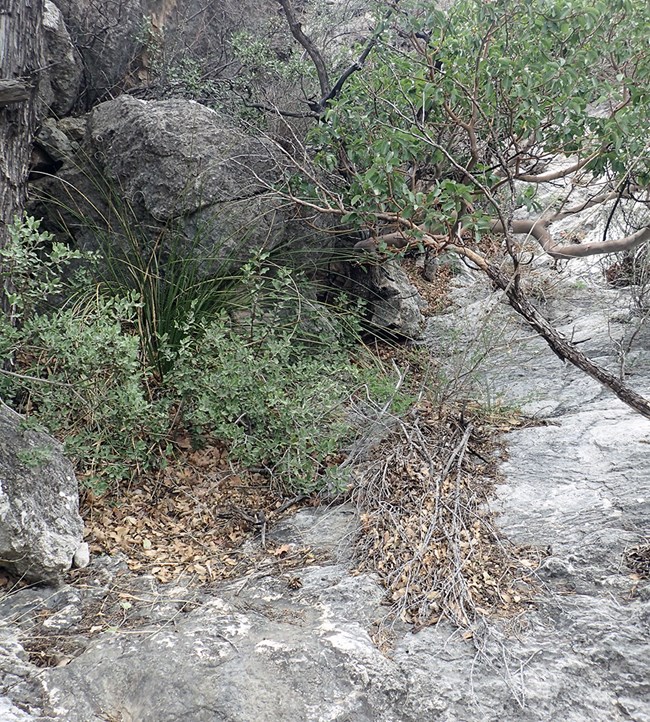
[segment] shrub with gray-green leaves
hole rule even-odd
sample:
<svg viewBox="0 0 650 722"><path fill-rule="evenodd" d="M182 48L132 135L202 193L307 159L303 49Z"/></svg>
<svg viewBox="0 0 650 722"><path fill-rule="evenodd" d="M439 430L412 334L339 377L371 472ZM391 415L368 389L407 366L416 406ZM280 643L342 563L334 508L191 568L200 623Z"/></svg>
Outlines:
<svg viewBox="0 0 650 722"><path fill-rule="evenodd" d="M159 458L168 430L167 401L154 399L148 390L146 369L141 364L139 338L128 331L135 318L136 302L132 299L103 299L99 296L91 306L65 308L49 314L36 315L21 328L19 358L21 377L4 376L2 395L12 400L17 407L28 412L42 425L61 439L79 471L96 486L103 487L151 468Z"/></svg>
<svg viewBox="0 0 650 722"><path fill-rule="evenodd" d="M342 299L336 308L322 306L306 288L306 280L285 267L273 266L263 252L242 268L238 283L241 292L221 296L236 303L204 312L204 290L198 287L196 303L187 299L182 312L168 318L174 333L156 333L157 326L141 323L148 296L124 287L123 293L109 293L100 284L93 293L80 294L64 280L68 260L82 260L39 230L37 221L27 219L14 225L11 245L6 248L3 268L14 276L5 278L15 317L0 320L0 397L63 441L85 481L99 491L162 466L174 452L171 440L180 425L191 432L197 445L215 440L226 443L232 459L266 473L290 492L311 492L323 484L343 447L356 433L347 415L346 403L360 386L383 401L391 395L391 382L374 369L366 370L351 357L359 334L359 307ZM70 300L58 307L37 302L51 293ZM155 343L157 354L153 359L146 351ZM166 374L159 373L162 361Z"/></svg>
<svg viewBox="0 0 650 722"><path fill-rule="evenodd" d="M319 476L352 433L345 411L345 404L362 374L343 351L328 352L297 340L272 327L258 328L252 336L244 336L224 317L204 328L202 333L188 336L178 355L176 368L168 380L181 404L183 420L197 436L210 435L230 443L231 454L243 464L269 471L293 491L308 492L318 487Z"/></svg>

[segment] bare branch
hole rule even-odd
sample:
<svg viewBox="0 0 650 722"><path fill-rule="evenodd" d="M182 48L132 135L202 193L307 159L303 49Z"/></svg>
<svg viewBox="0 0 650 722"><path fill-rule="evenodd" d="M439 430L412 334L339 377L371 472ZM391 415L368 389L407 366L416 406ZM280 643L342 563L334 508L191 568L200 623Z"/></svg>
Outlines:
<svg viewBox="0 0 650 722"><path fill-rule="evenodd" d="M416 237L408 234L403 230L393 232L368 238L356 243L354 247L357 250L376 250L382 243L393 248L397 248L401 249L409 247L418 242ZM427 245L434 245L438 248L448 240L448 235L443 235L423 234Z"/></svg>
<svg viewBox="0 0 650 722"><path fill-rule="evenodd" d="M295 11L290 0L276 0L281 6L287 19L291 33L298 42L305 50L309 55L315 67L317 74L321 91L322 97L328 96L330 90L330 83L328 73L324 60L320 52L309 37L305 35L302 29L302 25L296 16Z"/></svg>
<svg viewBox="0 0 650 722"><path fill-rule="evenodd" d="M394 1L379 25L374 31L358 58L340 75L335 84L331 86L325 62L321 53L310 38L303 33L301 24L298 19L290 0L276 0L282 7L291 32L294 37L310 56L315 67L319 81L321 96L320 100L308 103L313 114L303 116L320 118L326 109L328 102L337 98L350 76L362 69L369 55L377 43L397 5L399 0ZM281 114L291 117L296 117L286 111ZM264 109L262 105L258 109Z"/></svg>
<svg viewBox="0 0 650 722"><path fill-rule="evenodd" d="M395 0L393 7L388 10L379 26L375 30L357 60L344 71L338 79L334 86L328 94L323 96L319 103L321 112L325 110L326 106L329 101L337 98L341 91L345 83L352 74L362 69L370 53L378 41L399 0Z"/></svg>
<svg viewBox="0 0 650 722"><path fill-rule="evenodd" d="M560 211L553 216L554 221L559 220L586 210L595 206L600 205L619 196L621 192L617 191L610 191L612 192L602 193L597 195L589 199L583 203L577 206L570 207Z"/></svg>
<svg viewBox="0 0 650 722"><path fill-rule="evenodd" d="M471 160L467 166L467 170L470 172L479 161L479 151L478 142L475 130L476 124L476 110L477 104L473 97L472 100L472 121L466 122L456 115L446 100L443 104L444 110L452 121L464 129L467 133L470 145Z"/></svg>
<svg viewBox="0 0 650 722"><path fill-rule="evenodd" d="M605 241L598 241L566 246L556 245L549 253L552 257L559 258L569 258L584 257L601 254L614 253L631 250L650 240L650 226L649 226L624 237Z"/></svg>
<svg viewBox="0 0 650 722"><path fill-rule="evenodd" d="M519 174L513 177L517 180L533 183L544 183L563 178L578 171L584 167L592 160L598 156L602 151L601 147L598 150L587 157L569 166L553 171L536 175L532 174Z"/></svg>
<svg viewBox="0 0 650 722"><path fill-rule="evenodd" d="M0 106L26 101L31 97L32 89L28 84L17 80L8 79L0 80Z"/></svg>
<svg viewBox="0 0 650 722"><path fill-rule="evenodd" d="M613 392L619 399L650 420L650 402L634 391L621 379L596 364L578 349L575 344L565 338L530 302L501 270L488 262L479 254L465 247L447 246L448 250L455 252L469 259L488 275L498 288L505 292L511 307L525 319L529 325L541 335L555 354L563 361L568 361ZM650 238L650 229L644 229Z"/></svg>
<svg viewBox="0 0 650 722"><path fill-rule="evenodd" d="M282 110L275 106L265 105L258 103L250 103L246 102L246 107L278 115L284 117L299 118L303 119L308 118L318 119L319 115L314 112L298 112Z"/></svg>

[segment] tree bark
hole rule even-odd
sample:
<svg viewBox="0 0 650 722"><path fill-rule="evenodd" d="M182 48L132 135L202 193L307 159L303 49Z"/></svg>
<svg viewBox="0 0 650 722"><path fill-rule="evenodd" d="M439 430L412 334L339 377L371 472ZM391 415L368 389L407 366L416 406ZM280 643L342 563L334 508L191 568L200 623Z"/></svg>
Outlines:
<svg viewBox="0 0 650 722"><path fill-rule="evenodd" d="M294 37L310 56L315 67L319 81L322 97L326 96L330 91L330 83L326 66L323 58L320 52L308 36L306 36L302 30L302 25L298 19L292 4L290 0L277 0L283 10L291 32Z"/></svg>
<svg viewBox="0 0 650 722"><path fill-rule="evenodd" d="M0 110L0 247L4 246L7 235L7 227L12 221L14 216L21 213L24 207L31 150L36 128L36 99L39 71L42 55L42 28L43 0L0 0L0 89L4 90Z"/></svg>
<svg viewBox="0 0 650 722"><path fill-rule="evenodd" d="M0 80L0 106L29 100L31 94L31 90L30 86L23 82L12 80Z"/></svg>
<svg viewBox="0 0 650 722"><path fill-rule="evenodd" d="M36 101L39 71L42 57L42 21L44 0L0 0L0 248L5 246L8 235L8 227L16 216L22 213L26 199L28 174L31 153L37 122L37 105ZM4 279L0 260L0 308L6 312L6 293L11 279Z"/></svg>

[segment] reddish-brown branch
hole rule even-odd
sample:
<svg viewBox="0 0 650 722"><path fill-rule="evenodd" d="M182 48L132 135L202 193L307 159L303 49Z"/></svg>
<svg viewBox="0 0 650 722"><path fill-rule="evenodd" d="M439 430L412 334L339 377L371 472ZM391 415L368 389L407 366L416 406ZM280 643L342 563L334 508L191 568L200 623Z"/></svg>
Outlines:
<svg viewBox="0 0 650 722"><path fill-rule="evenodd" d="M579 161L569 166L557 170L539 174L519 174L515 176L515 180L534 183L542 183L560 179L565 177L580 170L584 167L600 153L603 149L599 149L598 151Z"/></svg>
<svg viewBox="0 0 650 722"><path fill-rule="evenodd" d="M495 286L505 293L510 305L546 342L554 353L563 361L568 361L613 392L620 400L650 420L650 402L632 389L622 380L594 362L578 349L576 345L564 337L538 310L522 293L518 284L497 267L490 263L479 253L466 247L447 242L445 238L425 234L419 239L410 238L398 232L361 242L356 245L357 248L376 248L379 242L402 248L419 243L423 243L439 251L445 249L469 260L488 276ZM650 229L644 229L650 238Z"/></svg>
<svg viewBox="0 0 650 722"><path fill-rule="evenodd" d="M548 230L548 225L556 217L533 220L512 220L511 225L512 233L530 235L536 238L546 253L555 259L585 257L601 254L615 253L632 249L650 240L650 225L628 236L609 240L577 244L562 244L555 241ZM504 227L502 221L493 221L490 230L495 233L504 233Z"/></svg>
<svg viewBox="0 0 650 722"><path fill-rule="evenodd" d="M467 258L484 271L497 287L504 291L512 308L525 319L530 326L541 335L555 354L563 361L568 361L609 389L623 402L650 420L650 402L633 390L621 379L595 363L577 348L575 344L565 338L537 309L520 291L517 285L500 270L477 253L464 247L448 246L449 250Z"/></svg>

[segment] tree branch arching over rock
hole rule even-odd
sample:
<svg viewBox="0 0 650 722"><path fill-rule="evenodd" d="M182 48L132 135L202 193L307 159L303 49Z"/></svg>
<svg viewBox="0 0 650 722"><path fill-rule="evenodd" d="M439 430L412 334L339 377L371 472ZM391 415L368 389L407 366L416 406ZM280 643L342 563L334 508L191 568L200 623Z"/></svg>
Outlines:
<svg viewBox="0 0 650 722"><path fill-rule="evenodd" d="M523 294L519 285L497 267L471 248L447 242L448 239L428 237L425 235L416 242L432 247L435 251L446 250L470 261L486 274L498 289L504 292L510 305L546 342L560 360L569 362L609 389L623 402L650 420L650 402L632 389L621 379L594 362L558 331ZM379 240L390 245L392 241L396 247L399 243L405 248L408 244L405 237L397 234L392 237L386 236L357 244L358 249L371 250ZM649 234L648 228L643 230Z"/></svg>
<svg viewBox="0 0 650 722"><path fill-rule="evenodd" d="M625 0L559 0L551 6L543 0L513 0L505 5L474 0L457 0L446 14L426 0L403 0L397 15L365 47L376 49L362 73L343 73L338 93L322 95L319 118L327 105L328 114L308 138L314 161L313 165L304 151L295 167L309 190L298 190L289 180L279 192L298 205L335 216L368 234L357 249L405 249L421 244L435 252L450 251L476 264L505 295L512 306L555 352L613 391L624 402L650 419L650 404L622 381L594 363L547 321L521 291L521 251L513 236L531 235L552 259L568 259L628 251L650 241L650 129L647 123L647 95L641 87L650 73L650 50L647 45L647 12ZM618 237L608 237L609 220L602 240L571 244L553 237L552 223L614 201L610 219L623 198L640 211ZM487 233L503 235L513 270L508 276L489 260L480 240ZM553 199L540 211L539 185L551 184ZM592 183L599 187L587 200L575 201L576 191ZM537 218L516 219L514 210L525 205L539 213Z"/></svg>
<svg viewBox="0 0 650 722"><path fill-rule="evenodd" d="M516 234L531 235L537 239L545 252L554 259L563 259L585 257L602 254L616 253L631 250L646 242L650 241L650 225L624 237L578 244L561 244L554 240L549 231L548 227L551 221L543 218L536 220L511 220L509 229ZM505 230L501 221L494 221L490 228L490 232L502 234Z"/></svg>

